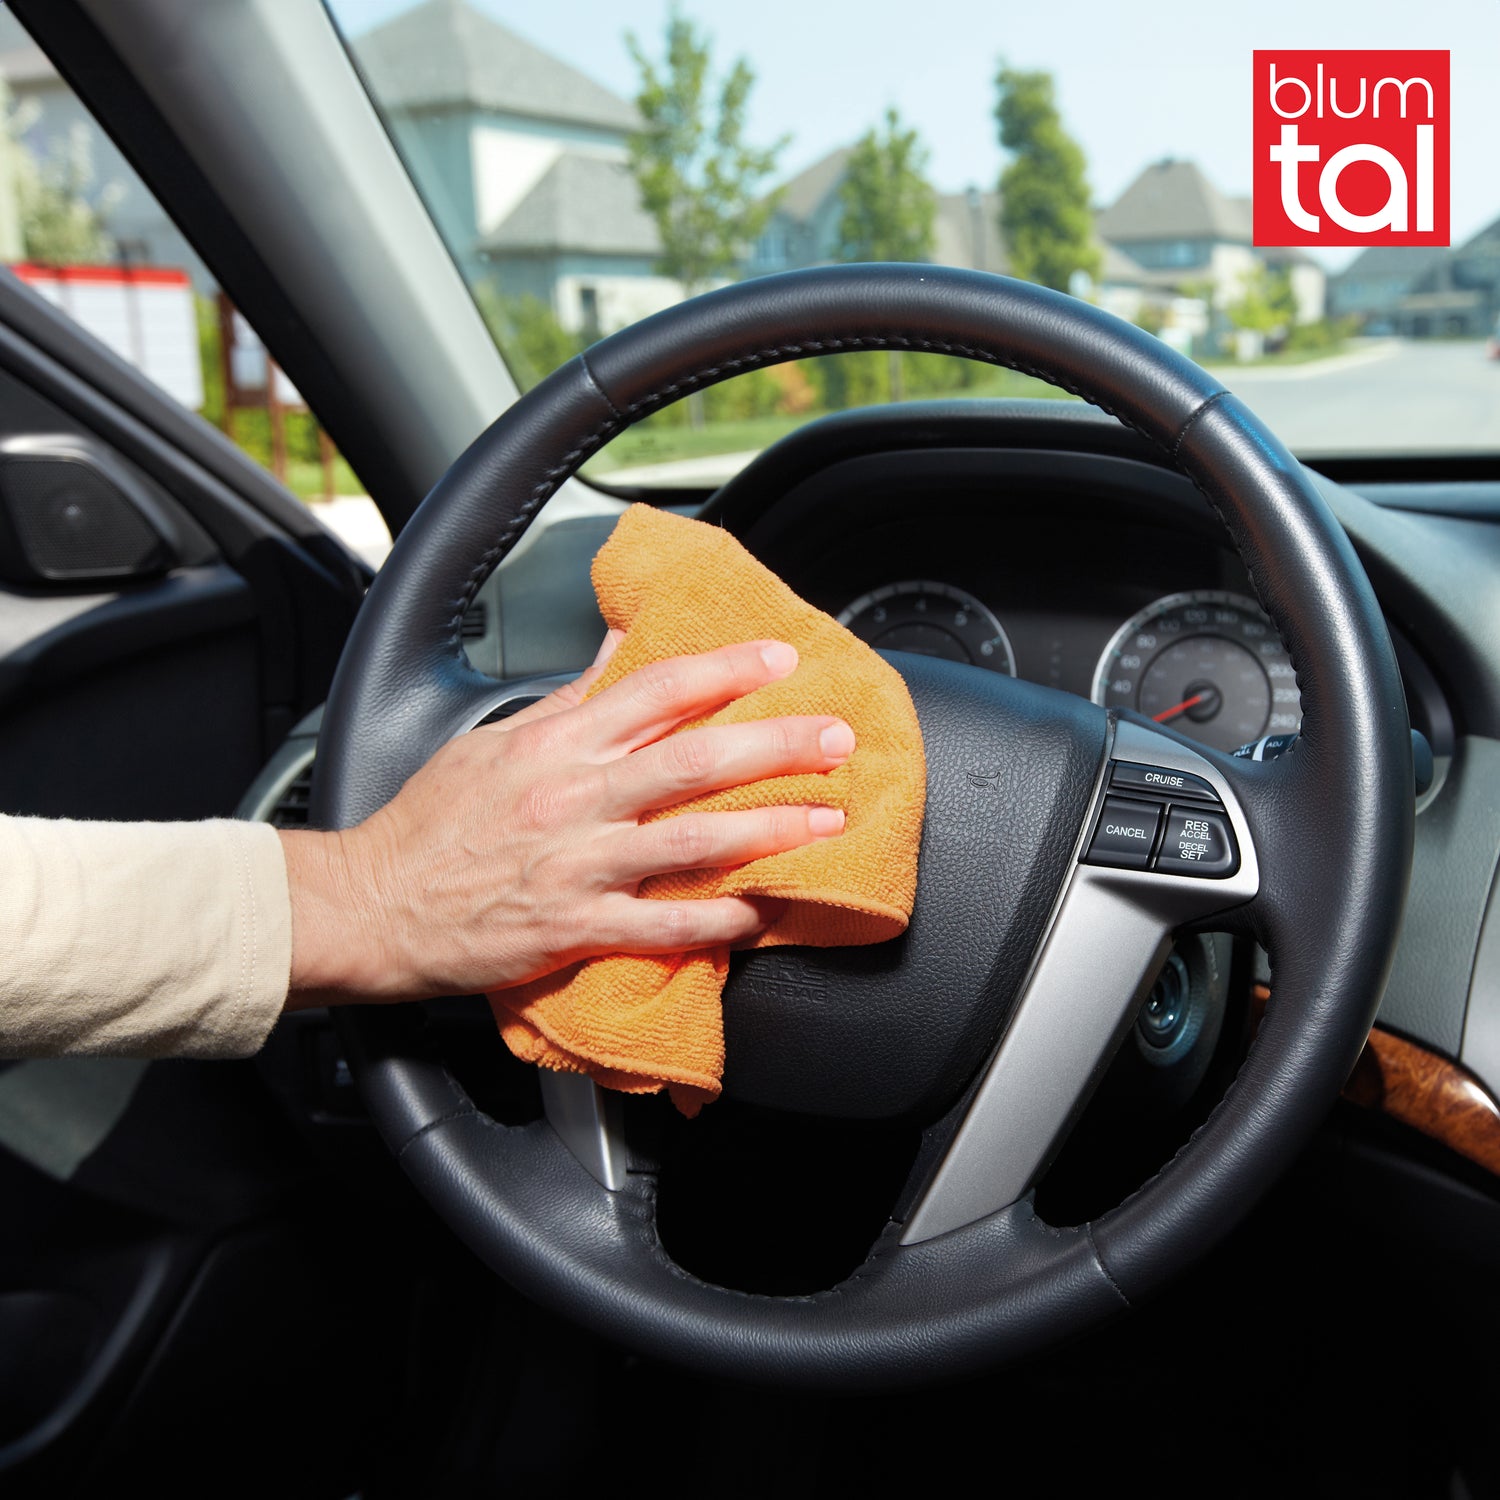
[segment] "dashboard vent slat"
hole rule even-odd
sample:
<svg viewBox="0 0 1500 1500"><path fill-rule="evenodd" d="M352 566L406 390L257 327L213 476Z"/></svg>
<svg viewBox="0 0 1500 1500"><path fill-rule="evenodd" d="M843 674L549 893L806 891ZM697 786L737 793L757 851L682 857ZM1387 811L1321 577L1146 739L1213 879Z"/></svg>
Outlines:
<svg viewBox="0 0 1500 1500"><path fill-rule="evenodd" d="M486 604L482 601L477 601L467 609L462 622L461 635L463 640L476 640L484 638L487 628L487 613Z"/></svg>
<svg viewBox="0 0 1500 1500"><path fill-rule="evenodd" d="M313 764L310 760L307 765L290 781L277 799L267 819L275 828L303 828L308 825Z"/></svg>

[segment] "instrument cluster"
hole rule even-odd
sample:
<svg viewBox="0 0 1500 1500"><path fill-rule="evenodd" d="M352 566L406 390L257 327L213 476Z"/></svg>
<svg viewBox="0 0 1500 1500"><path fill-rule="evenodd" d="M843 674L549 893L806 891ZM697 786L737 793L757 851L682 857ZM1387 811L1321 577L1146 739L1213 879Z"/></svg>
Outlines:
<svg viewBox="0 0 1500 1500"><path fill-rule="evenodd" d="M1294 669L1275 627L1253 599L1223 589L1201 588L1166 594L1133 613L1113 631L1093 665L1090 696L1101 706L1133 709L1210 747L1227 752L1269 734L1296 733L1301 721L1300 698ZM839 621L873 646L966 662L1011 676L1017 675L1016 653L1002 616L973 594L939 579L901 579L861 594L838 612Z"/></svg>

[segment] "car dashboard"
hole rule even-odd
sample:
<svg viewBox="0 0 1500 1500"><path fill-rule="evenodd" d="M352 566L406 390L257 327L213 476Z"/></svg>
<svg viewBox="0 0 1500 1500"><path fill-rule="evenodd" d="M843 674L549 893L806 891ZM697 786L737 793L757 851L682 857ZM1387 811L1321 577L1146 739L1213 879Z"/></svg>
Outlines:
<svg viewBox="0 0 1500 1500"><path fill-rule="evenodd" d="M812 423L775 445L690 513L727 528L796 592L879 646L953 656L1152 717L1221 750L1296 730L1296 676L1225 526L1201 492L1151 443L1084 403L949 401L863 409ZM1373 483L1356 488L1313 474L1368 572L1395 642L1412 724L1434 751L1435 779L1418 800L1416 851L1405 928L1381 1011L1382 1025L1474 1070L1492 1091L1500 1091L1500 910L1489 912L1500 844L1500 497L1485 485ZM565 518L499 571L485 593L500 628L491 670L508 677L581 668L591 657L602 628L588 583L588 563L614 522L612 516Z"/></svg>

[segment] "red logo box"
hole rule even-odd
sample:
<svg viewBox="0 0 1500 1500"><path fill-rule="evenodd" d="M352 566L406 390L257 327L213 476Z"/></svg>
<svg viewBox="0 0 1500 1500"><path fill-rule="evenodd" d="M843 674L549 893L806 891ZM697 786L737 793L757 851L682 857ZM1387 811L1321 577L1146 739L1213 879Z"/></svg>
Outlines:
<svg viewBox="0 0 1500 1500"><path fill-rule="evenodd" d="M1256 246L1448 245L1450 104L1448 51L1258 51L1254 52L1253 240Z"/></svg>

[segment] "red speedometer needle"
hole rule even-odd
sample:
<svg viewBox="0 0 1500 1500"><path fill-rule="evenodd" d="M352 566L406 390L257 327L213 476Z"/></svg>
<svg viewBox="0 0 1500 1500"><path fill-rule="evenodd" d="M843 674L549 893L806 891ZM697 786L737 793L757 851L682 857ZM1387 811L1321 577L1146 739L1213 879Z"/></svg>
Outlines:
<svg viewBox="0 0 1500 1500"><path fill-rule="evenodd" d="M1204 701L1205 695L1202 691L1165 710L1152 716L1155 722L1166 722Z"/></svg>

